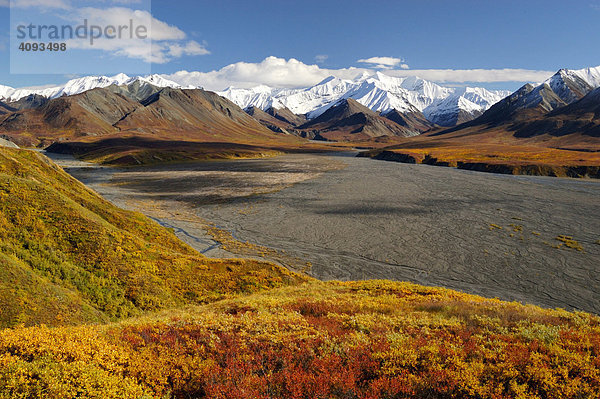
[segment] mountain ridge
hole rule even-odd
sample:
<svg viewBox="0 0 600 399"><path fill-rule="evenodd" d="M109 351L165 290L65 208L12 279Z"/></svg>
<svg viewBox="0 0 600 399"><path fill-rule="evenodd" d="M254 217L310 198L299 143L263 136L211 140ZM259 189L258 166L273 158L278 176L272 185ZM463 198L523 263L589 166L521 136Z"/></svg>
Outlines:
<svg viewBox="0 0 600 399"><path fill-rule="evenodd" d="M391 135L396 136L409 137L415 135L410 130L402 126L391 120L379 115L352 98L342 100L319 116L298 127L299 130L311 130L318 132L319 138L338 141L342 139L353 141Z"/></svg>
<svg viewBox="0 0 600 399"><path fill-rule="evenodd" d="M375 112L388 113L394 109L400 112L422 112L432 123L462 121L470 115L478 116L490 106L510 93L506 91L491 91L481 88L456 89L443 87L417 77L401 78L392 77L380 72L373 74L361 74L353 80L343 79L331 76L311 87L303 89L275 89L264 85L249 89L240 89L232 87L218 93L244 108L255 106L264 110L271 107L285 107L299 115L306 115L308 119L314 119L341 100L351 98L366 106ZM453 98L453 106L443 99ZM464 111L459 119L459 115L449 116L457 113ZM478 92L478 97L472 94Z"/></svg>
<svg viewBox="0 0 600 399"><path fill-rule="evenodd" d="M600 67L595 67L576 70L560 69L553 76L537 85L527 84L491 107L479 117L450 129L443 130L432 134L436 136L468 134L474 135L490 134L499 129L504 135L511 134L517 138L527 138L545 135L557 137L576 133L585 133L586 128L595 129L594 124L577 123L580 129L584 129L579 131L561 129L562 124L568 122L567 114L560 111L567 108L569 113L576 113L574 109L581 105L580 101L600 86ZM558 120L561 114L563 120Z"/></svg>

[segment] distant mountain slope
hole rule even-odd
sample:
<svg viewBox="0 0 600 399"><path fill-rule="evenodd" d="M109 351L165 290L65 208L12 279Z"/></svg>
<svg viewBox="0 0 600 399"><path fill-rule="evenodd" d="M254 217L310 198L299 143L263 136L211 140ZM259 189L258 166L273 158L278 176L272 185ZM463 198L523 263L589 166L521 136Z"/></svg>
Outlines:
<svg viewBox="0 0 600 399"><path fill-rule="evenodd" d="M271 130L277 132L299 134L294 129L307 121L305 117L299 115L293 114L290 110L285 107L279 108L279 109L271 107L264 110L255 106L251 106L245 109L246 114L247 113L262 124Z"/></svg>
<svg viewBox="0 0 600 399"><path fill-rule="evenodd" d="M292 111L285 107L279 108L271 107L263 110L268 114L280 120L293 126L298 126L308 121L304 115L298 115L293 113Z"/></svg>
<svg viewBox="0 0 600 399"><path fill-rule="evenodd" d="M0 101L0 115L3 115L14 112L16 109L9 105Z"/></svg>
<svg viewBox="0 0 600 399"><path fill-rule="evenodd" d="M275 132L284 133L291 129L292 129L296 126L285 120L280 119L266 112L255 106L251 106L244 111L266 127Z"/></svg>
<svg viewBox="0 0 600 399"><path fill-rule="evenodd" d="M105 88L97 88L78 94L49 100L37 108L21 110L0 118L0 130L20 143L27 145L36 145L41 142L48 143L61 139L80 137L91 137L128 132L132 134L166 134L172 139L190 138L219 141L272 139L275 134L248 115L233 103L213 93L198 89L185 90L172 88L160 88L149 85L140 85L135 82L126 86L109 86ZM149 95L142 100L137 99L145 94Z"/></svg>
<svg viewBox="0 0 600 399"><path fill-rule="evenodd" d="M574 135L587 136L591 138L600 138L600 88L592 91L579 100L561 108L559 108L547 114L542 118L524 121L514 126L515 137L532 137L543 134L558 137L563 137L569 135Z"/></svg>
<svg viewBox="0 0 600 399"><path fill-rule="evenodd" d="M245 109L252 106L262 109L287 107L293 114L306 115L310 119L315 118L343 99L353 99L376 112L388 113L393 110L403 113L416 111L423 112L432 123L447 123L451 126L458 121L463 121L479 115L493 104L511 93L504 91L490 91L479 88L456 89L443 87L419 78L396 78L378 72L374 74L364 73L352 80L341 79L332 76L313 86L305 89L280 89L261 86L250 89L231 88L219 93Z"/></svg>
<svg viewBox="0 0 600 399"><path fill-rule="evenodd" d="M244 139L274 137L274 133L262 125L233 103L217 94L199 89L191 89L187 90L164 88L141 101L141 105L121 119L115 126L121 130L134 130L146 132L165 133L176 131L187 133L192 137L211 137L216 140L221 139Z"/></svg>
<svg viewBox="0 0 600 399"><path fill-rule="evenodd" d="M561 137L574 134L580 136L596 137L595 117L594 104L598 102L597 88L600 84L600 67L572 71L562 69L546 81L536 86L531 84L525 85L514 93L497 103L479 117L473 120L453 128L434 133L435 136L465 137L473 135L493 137L495 135L500 137L533 138L539 136L548 136ZM560 140L564 143L569 142L575 143L577 139L572 140Z"/></svg>
<svg viewBox="0 0 600 399"><path fill-rule="evenodd" d="M14 102L31 95L36 95L51 99L79 94L97 88L105 88L111 86L128 86L137 82L139 86L151 85L157 87L163 87L180 88L183 86L157 75L131 77L122 73L111 77L103 76L90 76L73 79L62 85L42 89L30 88L17 89L0 85L0 100L8 102Z"/></svg>
<svg viewBox="0 0 600 399"><path fill-rule="evenodd" d="M188 303L205 303L242 292L250 292L299 282L305 280L273 264L238 260L213 260L205 258L177 239L175 235L142 215L117 208L94 193L37 152L0 147L0 293L0 328L18 325L53 325L105 321Z"/></svg>
<svg viewBox="0 0 600 399"><path fill-rule="evenodd" d="M299 127L300 130L317 131L321 137L330 140L362 140L375 137L386 136L408 136L415 135L410 130L389 119L383 117L352 99L345 99L340 102L326 111L318 117L307 122Z"/></svg>
<svg viewBox="0 0 600 399"><path fill-rule="evenodd" d="M406 112L402 113L394 109L386 113L382 113L381 116L391 120L399 125L404 127L408 130L417 133L421 133L426 131L435 127L436 125L428 120L421 112L417 110L412 112Z"/></svg>
<svg viewBox="0 0 600 399"><path fill-rule="evenodd" d="M116 132L117 128L113 125L129 113L135 111L139 104L121 95L112 92L106 89L97 88L75 95L50 100L39 108L27 109L8 115L0 123L0 132L4 132L25 144L34 144L41 140L63 137L78 137L84 135L101 135Z"/></svg>

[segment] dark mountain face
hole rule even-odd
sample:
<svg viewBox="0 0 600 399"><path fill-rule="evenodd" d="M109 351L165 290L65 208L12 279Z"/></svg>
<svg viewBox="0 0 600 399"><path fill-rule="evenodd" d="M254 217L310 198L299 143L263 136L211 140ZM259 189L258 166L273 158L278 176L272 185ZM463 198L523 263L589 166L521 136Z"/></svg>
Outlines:
<svg viewBox="0 0 600 399"><path fill-rule="evenodd" d="M0 101L0 115L4 115L16 111L16 109L9 105Z"/></svg>
<svg viewBox="0 0 600 399"><path fill-rule="evenodd" d="M348 140L353 141L366 139L383 136L401 136L406 137L414 135L408 128L402 126L391 120L379 115L352 99L345 99L335 106L330 108L318 117L300 126L299 129L307 131L318 131L319 135L324 138L330 140Z"/></svg>
<svg viewBox="0 0 600 399"><path fill-rule="evenodd" d="M425 117L420 111L408 112L403 113L398 111L394 109L393 110L381 115L386 118L391 120L401 126L407 129L416 133L422 133L435 127L436 125L425 118Z"/></svg>
<svg viewBox="0 0 600 399"><path fill-rule="evenodd" d="M276 109L272 107L264 111L268 114L294 127L299 126L306 122L307 120L306 116L302 115L297 115L287 108Z"/></svg>
<svg viewBox="0 0 600 399"><path fill-rule="evenodd" d="M594 90L581 99L561 108L559 108L549 113L542 118L522 122L514 127L516 138L531 137L542 134L558 137L563 137L569 135L579 135L600 138L600 88Z"/></svg>
<svg viewBox="0 0 600 399"><path fill-rule="evenodd" d="M264 111L257 107L251 106L244 110L247 114L251 116L258 121L263 125L274 132L281 133L290 133L296 127L286 119L277 117ZM272 108L270 110L274 111Z"/></svg>
<svg viewBox="0 0 600 399"><path fill-rule="evenodd" d="M22 110L38 108L44 105L49 101L46 97L36 94L32 94L17 101L8 104L15 110Z"/></svg>
<svg viewBox="0 0 600 399"><path fill-rule="evenodd" d="M470 122L464 125L473 126L487 124L495 126L529 118L536 115L543 115L552 110L568 104L563 100L546 84L536 87L530 84L527 84L514 93L493 106L481 116Z"/></svg>

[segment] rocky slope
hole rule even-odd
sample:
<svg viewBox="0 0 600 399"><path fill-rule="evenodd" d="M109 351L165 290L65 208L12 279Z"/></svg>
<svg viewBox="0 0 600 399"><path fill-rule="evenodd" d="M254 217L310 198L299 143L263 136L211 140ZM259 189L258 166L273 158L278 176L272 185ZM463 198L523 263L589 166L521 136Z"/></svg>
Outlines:
<svg viewBox="0 0 600 399"><path fill-rule="evenodd" d="M342 140L354 141L383 136L398 136L409 137L415 133L391 120L383 117L352 99L345 99L329 109L319 116L300 126L300 130L316 132L318 138L337 141Z"/></svg>
<svg viewBox="0 0 600 399"><path fill-rule="evenodd" d="M141 85L134 82L125 86L111 86L89 90L79 94L51 99L36 108L28 108L5 115L0 120L0 131L23 144L34 145L49 143L58 140L119 134L158 134L167 135L172 139L197 139L219 141L226 141L248 139L265 139L273 138L274 134L231 102L213 93L198 89L159 88L151 85Z"/></svg>
<svg viewBox="0 0 600 399"><path fill-rule="evenodd" d="M585 135L584 141L589 142L589 137L597 137L596 107L599 100L597 89L600 85L600 67L572 71L562 69L546 81L538 85L528 84L494 105L479 117L462 125L433 134L448 137L489 136L525 138L546 137L560 137L556 144L575 144Z"/></svg>
<svg viewBox="0 0 600 399"><path fill-rule="evenodd" d="M102 199L38 152L0 147L0 293L0 328L37 325L68 325L112 320L181 304L202 304L236 294L296 283L307 280L270 263L252 261L207 259L177 239L173 233L140 214L122 210Z"/></svg>

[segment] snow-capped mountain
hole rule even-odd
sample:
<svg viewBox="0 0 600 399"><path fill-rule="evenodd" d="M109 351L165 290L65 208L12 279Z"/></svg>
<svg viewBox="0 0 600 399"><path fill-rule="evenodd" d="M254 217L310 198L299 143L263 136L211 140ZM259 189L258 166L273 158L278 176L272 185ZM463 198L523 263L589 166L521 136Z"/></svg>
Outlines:
<svg viewBox="0 0 600 399"><path fill-rule="evenodd" d="M493 105L512 93L509 91L490 91L483 88L475 88L467 87L465 88L457 88L453 93L446 97L435 101L424 109L423 113L428 120L441 126L453 126L473 119L479 116Z"/></svg>
<svg viewBox="0 0 600 399"><path fill-rule="evenodd" d="M262 86L250 89L231 88L219 93L244 109L253 106L266 110L270 108L287 108L296 114L306 115L310 119L316 118L334 105L345 99L353 99L376 112L386 113L395 110L401 112L422 112L435 123L448 123L455 124L457 120L464 119L468 120L468 115L477 116L510 93L506 91L490 91L480 88L463 88L459 89L443 87L431 82L416 77L400 78L392 77L379 72L373 74L364 73L351 80L342 79L331 76L314 86L304 89L279 89ZM462 118L457 116L462 112Z"/></svg>
<svg viewBox="0 0 600 399"><path fill-rule="evenodd" d="M600 87L600 67L594 67L576 70L561 69L554 75L539 86L547 84L557 96L568 104L581 98L595 88Z"/></svg>
<svg viewBox="0 0 600 399"><path fill-rule="evenodd" d="M514 118L523 110L531 110L524 118L530 118L532 113L544 114L573 103L579 100L596 88L600 87L600 66L576 70L561 69L544 82L537 84L527 84L497 103L474 123L501 123Z"/></svg>
<svg viewBox="0 0 600 399"><path fill-rule="evenodd" d="M159 87L163 87L182 88L182 86L176 83L157 75L130 77L125 74L119 74L111 77L103 76L90 76L74 79L69 81L63 85L53 87L37 89L16 89L6 86L0 86L0 100L7 102L17 101L32 94L36 94L50 99L78 94L96 88L104 88L113 85L119 86L131 84L138 81L142 84L150 84Z"/></svg>
<svg viewBox="0 0 600 399"><path fill-rule="evenodd" d="M266 110L270 108L280 109L285 107L279 100L275 98L275 90L265 85L261 85L250 89L244 90L231 87L219 94L227 98L235 103L242 108L245 109L253 106L262 110Z"/></svg>

